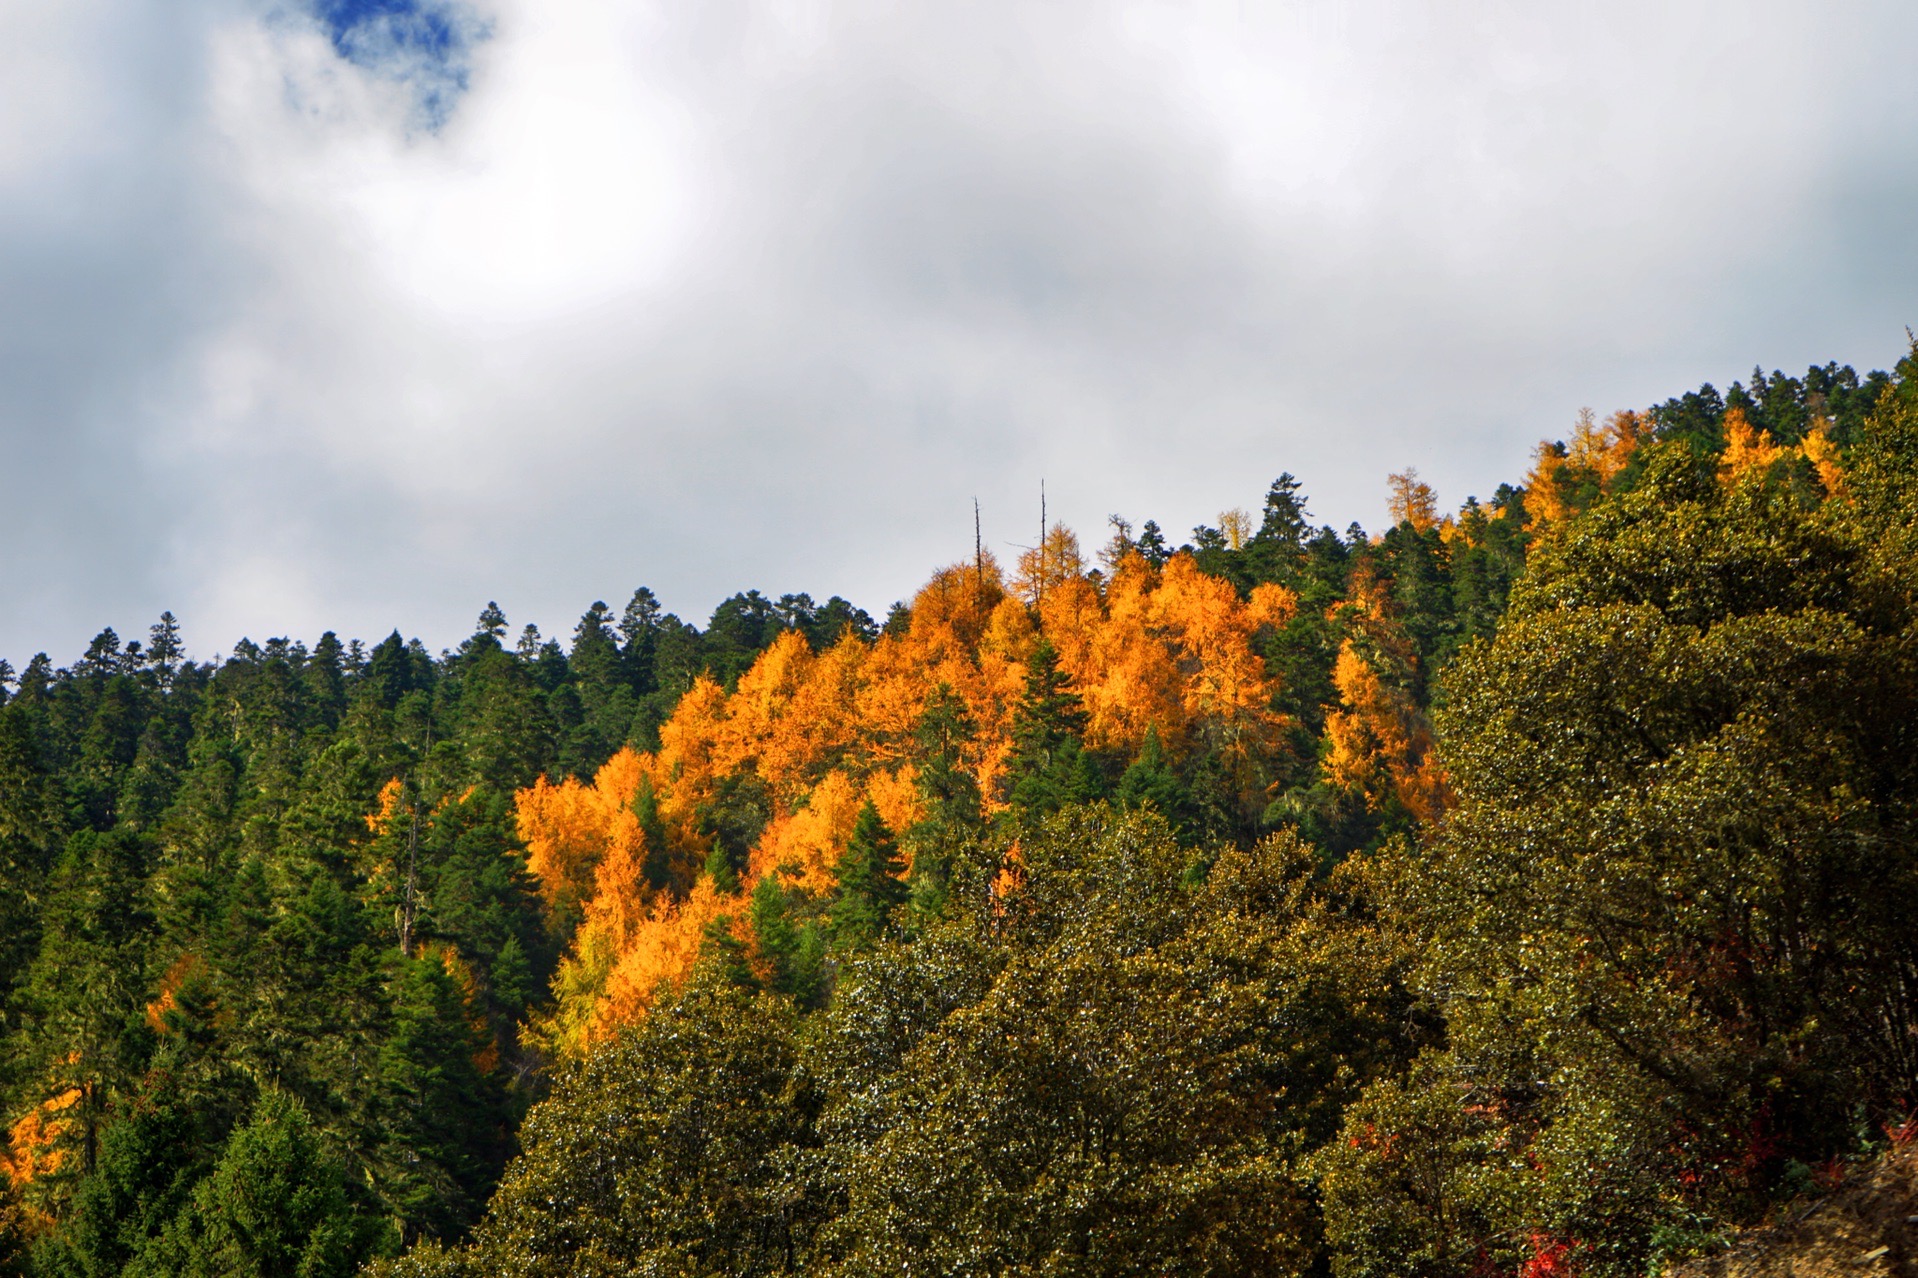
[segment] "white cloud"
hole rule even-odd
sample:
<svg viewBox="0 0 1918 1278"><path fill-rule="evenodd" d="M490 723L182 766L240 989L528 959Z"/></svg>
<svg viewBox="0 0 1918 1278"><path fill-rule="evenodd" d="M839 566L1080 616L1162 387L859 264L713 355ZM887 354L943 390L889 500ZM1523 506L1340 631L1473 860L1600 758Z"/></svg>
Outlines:
<svg viewBox="0 0 1918 1278"><path fill-rule="evenodd" d="M587 602L647 583L692 617L737 588L841 592L876 610L968 547L974 493L995 541L1028 540L1042 473L1054 507L1095 540L1110 509L1182 530L1294 471L1327 521L1379 518L1384 472L1415 462L1451 501L1515 476L1531 443L1583 405L1638 404L1750 366L1894 358L1917 265L1899 209L1913 181L1911 90L1891 62L1918 23L1897 6L1630 4L1569 12L1505 3L1019 5L499 2L469 56L470 88L436 131L422 128L413 86L341 61L318 27L246 8L151 6L110 30L100 9L34 6L24 30L27 110L0 112L1 229L0 292L0 537L42 569L0 584L0 652L74 651L92 630L174 607L207 650L251 634L408 631L451 644L486 599L562 632Z"/></svg>

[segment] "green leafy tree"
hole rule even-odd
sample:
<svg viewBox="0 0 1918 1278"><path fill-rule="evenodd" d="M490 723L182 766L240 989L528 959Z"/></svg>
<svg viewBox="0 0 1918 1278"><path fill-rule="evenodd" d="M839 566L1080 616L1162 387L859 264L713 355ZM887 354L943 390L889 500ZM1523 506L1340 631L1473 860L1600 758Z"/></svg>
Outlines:
<svg viewBox="0 0 1918 1278"><path fill-rule="evenodd" d="M1655 1237L1700 1218L1736 1221L1761 1209L1787 1158L1816 1163L1852 1147L1855 1114L1891 1115L1918 1087L1918 1057L1907 1034L1918 954L1902 903L1918 886L1908 794L1917 778L1905 739L1918 711L1918 672L1907 637L1918 606L1910 556L1918 413L1894 398L1866 426L1855 453L1856 499L1811 501L1779 471L1722 481L1679 443L1657 446L1631 491L1605 499L1533 555L1495 639L1462 650L1448 675L1440 744L1461 803L1436 845L1406 856L1397 896L1431 962L1426 981L1444 1000L1456 1070L1483 1090L1504 1142L1528 1151L1530 1183L1492 1223L1507 1241L1536 1234L1575 1244L1585 1268L1619 1274L1644 1270ZM1430 1244L1456 1257L1472 1238L1456 1233Z"/></svg>
<svg viewBox="0 0 1918 1278"><path fill-rule="evenodd" d="M796 1017L789 1000L750 992L708 970L697 976L683 998L659 1008L560 1081L553 1096L530 1114L521 1136L525 1152L511 1167L467 1256L455 1260L430 1249L411 1269L388 1265L381 1274L480 1272L559 1278L594 1271L708 1275L797 1273L805 1269L823 1210L809 1166L818 1098L799 1065Z"/></svg>

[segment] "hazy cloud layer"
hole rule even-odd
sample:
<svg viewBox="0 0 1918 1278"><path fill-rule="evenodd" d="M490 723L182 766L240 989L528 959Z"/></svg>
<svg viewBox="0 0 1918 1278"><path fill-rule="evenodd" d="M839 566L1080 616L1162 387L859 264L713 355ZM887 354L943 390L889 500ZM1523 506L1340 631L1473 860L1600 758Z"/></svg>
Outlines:
<svg viewBox="0 0 1918 1278"><path fill-rule="evenodd" d="M303 8L228 0L0 1L0 654L71 656L103 624L133 635L171 606L204 656L246 635L404 632L454 644L486 601L562 633L588 602L647 584L692 618L741 587L845 594L876 611L969 547L975 493L993 543L1031 539L1041 475L1054 510L1095 541L1110 510L1184 529L1258 498L1281 469L1300 474L1322 520L1379 522L1386 471L1416 463L1450 503L1520 474L1533 441L1565 430L1577 408L1640 405L1700 382L1830 359L1887 366L1918 311L1918 92L1904 66L1918 14L1902 4L1620 4L1560 12L1522 3L1211 5L604 4L604 0L328 0Z"/></svg>

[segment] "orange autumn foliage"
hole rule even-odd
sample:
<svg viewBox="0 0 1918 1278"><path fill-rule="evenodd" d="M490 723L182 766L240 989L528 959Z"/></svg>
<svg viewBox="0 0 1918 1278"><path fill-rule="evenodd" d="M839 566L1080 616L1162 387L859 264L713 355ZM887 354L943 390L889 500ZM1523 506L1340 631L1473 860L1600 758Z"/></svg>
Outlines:
<svg viewBox="0 0 1918 1278"><path fill-rule="evenodd" d="M1331 610L1347 630L1331 675L1341 703L1326 715L1326 748L1321 760L1321 771L1332 786L1361 795L1374 812L1393 799L1421 822L1434 823L1453 802L1438 759L1431 725L1402 685L1414 674L1418 660L1413 644L1395 618L1393 605L1383 583L1370 571L1354 573L1348 599Z"/></svg>
<svg viewBox="0 0 1918 1278"><path fill-rule="evenodd" d="M1333 785L1362 794L1369 808L1376 811L1393 798L1422 822L1434 822L1451 803L1450 792L1436 758L1431 729L1404 691L1389 686L1360 654L1350 639L1342 645L1332 676L1343 707L1328 713L1326 727L1329 748L1321 766Z"/></svg>
<svg viewBox="0 0 1918 1278"><path fill-rule="evenodd" d="M1752 426L1741 408L1733 407L1725 412L1722 423L1727 443L1720 459L1719 474L1721 482L1730 487L1749 473L1768 471L1772 465L1786 456L1789 450L1774 443L1769 432Z"/></svg>
<svg viewBox="0 0 1918 1278"><path fill-rule="evenodd" d="M768 873L814 894L828 892L860 807L870 800L890 827L903 833L922 816L912 751L929 695L943 684L962 702L975 730L960 759L996 811L1012 746L1012 718L1025 689L1027 658L1043 633L1088 712L1087 744L1098 749L1135 753L1154 726L1168 751L1213 747L1240 763L1279 747L1287 721L1271 709L1276 690L1254 645L1261 628L1286 624L1297 606L1291 591L1263 584L1243 600L1229 582L1206 575L1184 554L1157 568L1133 553L1105 581L1087 571L1071 532L1055 525L1040 552L1028 552L1011 590L991 556L942 570L913 598L906 630L867 642L851 635L818 653L796 632L779 636L729 691L708 677L698 679L662 728L657 752L620 751L591 781L543 779L517 795L518 830L549 907L577 906L579 925L556 981L560 1010L545 1032L553 1046L574 1052L642 1013L660 989L685 977L716 919L744 917L743 897L723 894L696 872L710 846L700 816L727 777L750 775L762 785L772 810L748 857L742 893ZM643 874L649 853L679 867L691 890L656 891ZM635 802L649 785L664 848L648 849Z"/></svg>
<svg viewBox="0 0 1918 1278"><path fill-rule="evenodd" d="M1820 420L1805 436L1800 445L1800 451L1812 468L1828 497L1844 497L1846 489L1838 446L1829 438L1825 423Z"/></svg>
<svg viewBox="0 0 1918 1278"><path fill-rule="evenodd" d="M145 1006L145 1021L155 1033L169 1033L167 1015L178 1007L178 993L191 977L202 969L203 964L198 955L188 951L170 965L161 978L157 996Z"/></svg>
<svg viewBox="0 0 1918 1278"><path fill-rule="evenodd" d="M1044 534L1039 546L1025 550L1018 560L1011 590L1019 598L1036 606L1042 602L1046 593L1062 583L1079 578L1086 569L1077 537L1061 523L1054 523Z"/></svg>
<svg viewBox="0 0 1918 1278"><path fill-rule="evenodd" d="M622 751L602 767L590 785L571 777L556 785L543 777L516 796L516 820L519 835L526 848L528 866L538 880L549 907L565 902L578 903L594 896L603 869L610 884L628 885L645 859L644 836L632 804L640 782L643 762L630 751Z"/></svg>
<svg viewBox="0 0 1918 1278"><path fill-rule="evenodd" d="M1394 525L1408 523L1418 532L1422 533L1439 525L1436 494L1430 486L1419 479L1417 469L1409 467L1404 471L1388 476L1389 499L1388 508Z"/></svg>
<svg viewBox="0 0 1918 1278"><path fill-rule="evenodd" d="M0 1151L0 1168L15 1187L24 1186L59 1171L69 1152L64 1142L76 1122L69 1112L83 1099L80 1088L69 1088L39 1104L11 1126L6 1151Z"/></svg>
<svg viewBox="0 0 1918 1278"><path fill-rule="evenodd" d="M1525 480L1525 501L1529 526L1537 530L1561 524L1597 494L1608 491L1625 469L1638 448L1652 436L1652 423L1647 415L1627 410L1613 413L1601 428L1588 408L1580 411L1570 442L1541 441L1534 453L1534 467Z"/></svg>

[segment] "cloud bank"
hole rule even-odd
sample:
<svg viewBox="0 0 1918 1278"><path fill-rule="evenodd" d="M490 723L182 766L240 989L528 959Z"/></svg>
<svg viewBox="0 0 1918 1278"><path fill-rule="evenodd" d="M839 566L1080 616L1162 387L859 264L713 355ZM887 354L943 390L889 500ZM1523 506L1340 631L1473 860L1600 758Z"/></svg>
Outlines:
<svg viewBox="0 0 1918 1278"><path fill-rule="evenodd" d="M1918 294L1918 100L1900 64L1918 15L1899 4L1620 4L1562 12L1514 3L1066 4L588 3L583 0L329 0L304 8L226 0L0 1L0 467L0 655L70 657L103 624L132 635L170 606L203 657L245 635L413 634L455 644L488 598L551 632L644 582L690 618L738 588L845 594L875 612L969 548L975 494L993 544L1031 540L1041 476L1053 510L1095 540L1113 510L1182 531L1295 472L1325 522L1380 521L1385 472L1415 463L1449 503L1518 475L1539 436L1564 433L1578 407L1640 406L1699 383L1833 359L1883 367L1899 355Z"/></svg>

